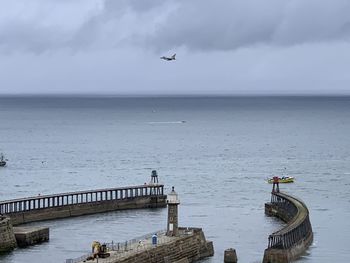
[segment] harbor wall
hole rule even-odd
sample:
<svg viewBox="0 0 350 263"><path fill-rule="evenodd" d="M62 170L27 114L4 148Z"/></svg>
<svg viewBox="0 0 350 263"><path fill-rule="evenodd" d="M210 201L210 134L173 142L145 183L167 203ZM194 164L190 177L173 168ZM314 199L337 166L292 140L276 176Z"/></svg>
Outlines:
<svg viewBox="0 0 350 263"><path fill-rule="evenodd" d="M161 262L167 263L182 262L186 262L191 263L214 255L214 250L212 242L206 240L204 233L201 228L191 228L193 231L193 235L186 236L177 238L173 241L168 243L162 244L150 249L137 253L131 255L123 259L115 259L115 261L109 261L112 263L138 263Z"/></svg>
<svg viewBox="0 0 350 263"><path fill-rule="evenodd" d="M279 218L286 223L286 226L269 236L269 246L264 253L263 263L289 263L301 256L308 248L312 244L313 238L313 234L311 224L309 218L309 212L306 206L302 201L295 197L290 196L284 193L273 193L274 202L268 203L265 204L265 213L269 216L274 216Z"/></svg>
<svg viewBox="0 0 350 263"><path fill-rule="evenodd" d="M13 225L18 225L31 222L39 221L72 217L85 215L98 213L128 209L153 208L166 207L166 195L159 195L155 196L149 196L135 197L124 199L110 200L106 200L95 202L76 204L55 207L45 208L27 211L12 213L7 214L11 219Z"/></svg>
<svg viewBox="0 0 350 263"><path fill-rule="evenodd" d="M0 215L0 253L7 252L15 248L17 245L13 229L12 224L10 219L6 217L4 217Z"/></svg>

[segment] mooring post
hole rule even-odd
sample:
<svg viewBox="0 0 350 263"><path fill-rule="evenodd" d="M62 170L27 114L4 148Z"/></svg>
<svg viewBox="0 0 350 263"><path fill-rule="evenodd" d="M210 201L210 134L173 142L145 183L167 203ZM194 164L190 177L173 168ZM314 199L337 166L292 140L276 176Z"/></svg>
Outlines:
<svg viewBox="0 0 350 263"><path fill-rule="evenodd" d="M224 263L237 263L238 259L237 258L236 250L232 248L228 248L230 249L226 249L224 253Z"/></svg>

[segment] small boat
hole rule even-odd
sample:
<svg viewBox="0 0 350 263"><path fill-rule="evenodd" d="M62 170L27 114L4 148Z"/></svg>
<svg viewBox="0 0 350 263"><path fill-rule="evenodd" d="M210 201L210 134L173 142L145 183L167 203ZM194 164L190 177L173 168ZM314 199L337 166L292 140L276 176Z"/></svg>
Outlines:
<svg viewBox="0 0 350 263"><path fill-rule="evenodd" d="M0 156L0 167L2 167L6 166L6 162L4 158L4 156L2 153Z"/></svg>
<svg viewBox="0 0 350 263"><path fill-rule="evenodd" d="M279 177L278 180L279 183L293 183L294 181L294 177L284 176L283 177ZM269 183L273 183L274 179L273 181L273 178L268 178L267 182Z"/></svg>

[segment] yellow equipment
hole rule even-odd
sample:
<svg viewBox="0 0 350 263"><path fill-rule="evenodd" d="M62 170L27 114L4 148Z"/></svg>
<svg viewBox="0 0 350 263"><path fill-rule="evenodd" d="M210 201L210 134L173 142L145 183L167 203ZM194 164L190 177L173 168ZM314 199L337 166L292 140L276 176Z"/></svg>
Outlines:
<svg viewBox="0 0 350 263"><path fill-rule="evenodd" d="M110 256L110 253L107 252L107 249L106 244L101 245L101 243L97 241L93 241L92 246L93 259L94 258L105 258Z"/></svg>

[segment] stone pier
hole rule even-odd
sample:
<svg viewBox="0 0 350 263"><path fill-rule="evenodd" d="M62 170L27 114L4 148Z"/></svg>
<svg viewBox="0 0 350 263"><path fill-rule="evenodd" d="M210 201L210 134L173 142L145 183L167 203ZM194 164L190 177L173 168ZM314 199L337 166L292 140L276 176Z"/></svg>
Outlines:
<svg viewBox="0 0 350 263"><path fill-rule="evenodd" d="M180 203L178 195L172 186L172 190L168 195L167 202L168 206L167 227L167 231L160 231L155 234L151 234L143 237L134 239L130 242L113 244L105 244L107 249L107 253L99 251L85 255L77 259L67 259L66 263L88 262L98 255L104 256L109 256L105 258L99 258L99 263L148 263L152 262L173 263L191 263L214 255L213 243L206 240L204 233L201 228L184 228L178 227L178 207Z"/></svg>
<svg viewBox="0 0 350 263"><path fill-rule="evenodd" d="M34 197L30 197L4 201L0 201L0 212L12 219L12 224L15 225L38 221L71 217L97 213L120 210L126 209L149 208L166 207L166 195L163 194L164 185L160 184L145 184L145 185L116 188L101 189L49 195L39 195Z"/></svg>
<svg viewBox="0 0 350 263"><path fill-rule="evenodd" d="M156 208L166 207L166 195L164 195L164 185L158 183L158 175L156 171L152 171L151 180L148 184L134 186L81 191L47 195L41 195L10 200L0 201L0 252L5 252L9 251L17 246L23 247L49 240L49 229L40 227L20 227L14 228L11 226L17 226L31 222L72 217L105 212L129 209Z"/></svg>
<svg viewBox="0 0 350 263"><path fill-rule="evenodd" d="M106 244L110 256L106 258L99 258L98 262L103 263L138 263L161 262L168 263L181 262L194 262L214 255L213 243L211 241L207 241L201 228L178 228L178 236L167 236L165 231L157 232L157 243L153 245L152 234L123 243ZM65 263L75 263L92 262L92 254L87 254L77 259L67 259Z"/></svg>
<svg viewBox="0 0 350 263"><path fill-rule="evenodd" d="M271 195L271 202L265 204L265 213L269 216L276 216L286 222L286 226L270 235L268 239L268 247L265 251L263 261L263 263L288 263L300 257L308 248L312 244L313 236L312 228L309 217L309 212L305 204L300 199L284 193L277 191L273 191Z"/></svg>

